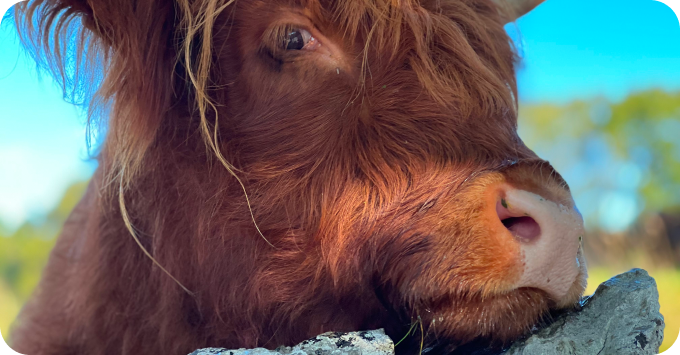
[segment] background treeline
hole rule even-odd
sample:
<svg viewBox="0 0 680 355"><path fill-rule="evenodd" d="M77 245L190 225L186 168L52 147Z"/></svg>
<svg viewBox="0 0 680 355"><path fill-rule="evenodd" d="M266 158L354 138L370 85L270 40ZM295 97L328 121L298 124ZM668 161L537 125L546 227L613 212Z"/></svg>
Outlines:
<svg viewBox="0 0 680 355"><path fill-rule="evenodd" d="M48 255L65 220L84 193L87 183L80 182L72 185L68 188L59 204L49 214L39 221L26 223L10 235L0 238L0 272L2 276L2 281L21 301L30 295L37 282Z"/></svg>
<svg viewBox="0 0 680 355"><path fill-rule="evenodd" d="M611 103L603 99L575 102L566 105L534 104L521 105L519 125L520 135L528 146L552 163L568 182L586 222L588 233L584 241L590 271L589 294L605 279L633 267L645 268L656 278L660 293L661 311L667 323L662 351L669 347L677 338L680 327L680 264L680 94L660 91L647 91L632 95L620 102ZM12 233L0 225L0 329L6 334L10 324L36 285L51 249L65 219L85 191L86 182L77 182L67 189L60 203L46 216L26 223Z"/></svg>
<svg viewBox="0 0 680 355"><path fill-rule="evenodd" d="M86 182L79 182L71 185L66 191L59 204L48 214L39 219L25 223L11 234L0 224L0 330L6 340L9 327L14 318L37 284L50 252L65 220L73 208L83 195L87 184Z"/></svg>
<svg viewBox="0 0 680 355"><path fill-rule="evenodd" d="M568 182L590 233L585 241L587 247L589 264L619 269L633 265L650 268L680 266L680 93L671 94L661 91L648 91L636 94L617 104L595 99L588 102L574 102L566 106L542 105L526 105L521 107L519 125L520 135L528 146L552 163Z"/></svg>

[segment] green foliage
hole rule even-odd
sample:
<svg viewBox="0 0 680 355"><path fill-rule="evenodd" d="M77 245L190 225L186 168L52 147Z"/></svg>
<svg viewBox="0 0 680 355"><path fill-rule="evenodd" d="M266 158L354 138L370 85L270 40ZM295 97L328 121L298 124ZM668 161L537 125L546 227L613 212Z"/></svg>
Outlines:
<svg viewBox="0 0 680 355"><path fill-rule="evenodd" d="M58 205L47 216L44 220L39 222L28 222L23 225L9 237L0 238L0 278L15 294L20 300L24 300L28 297L39 280L40 274L47 260L47 257L64 222L75 205L84 193L87 183L81 182L69 187Z"/></svg>
<svg viewBox="0 0 680 355"><path fill-rule="evenodd" d="M25 225L12 237L0 239L0 274L2 280L17 297L23 300L29 296L39 279L41 271L45 264L49 251L54 244L54 240L48 240L40 238L36 233L36 228L30 225Z"/></svg>
<svg viewBox="0 0 680 355"><path fill-rule="evenodd" d="M676 211L680 209L680 93L673 94L656 90L635 93L619 103L612 103L598 98L587 102L577 101L565 106L546 104L521 106L519 123L520 135L528 146L533 149L541 156L550 160L565 177L572 187L576 187L577 203L579 190L598 189L621 189L616 184L628 178L635 181L635 175L640 172L640 182L631 187L641 200L640 205L647 211ZM613 169L605 170L602 165L618 162L622 166L633 167L633 174L623 169L621 177L615 177L619 170ZM605 176L591 176L598 173Z"/></svg>
<svg viewBox="0 0 680 355"><path fill-rule="evenodd" d="M633 153L636 148L648 149L653 157L649 169L654 172L642 187L641 192L645 199L649 210L659 210L680 204L680 93L673 95L660 91L651 91L632 96L620 104L613 105L611 119L604 129L609 135L611 144L619 155L628 159L634 159Z"/></svg>
<svg viewBox="0 0 680 355"><path fill-rule="evenodd" d="M80 182L72 185L68 188L59 204L41 221L27 222L10 235L0 227L0 329L6 336L9 325L18 312L20 307L28 298L38 283L42 270L47 262L49 253L53 246L57 236L70 212L83 195L88 182Z"/></svg>

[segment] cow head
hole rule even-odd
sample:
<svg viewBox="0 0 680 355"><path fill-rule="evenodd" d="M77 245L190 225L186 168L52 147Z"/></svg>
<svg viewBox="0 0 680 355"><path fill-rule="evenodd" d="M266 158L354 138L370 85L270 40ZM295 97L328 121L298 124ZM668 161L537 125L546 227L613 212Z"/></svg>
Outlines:
<svg viewBox="0 0 680 355"><path fill-rule="evenodd" d="M267 233L265 223L279 224L285 215L285 235L315 243L322 256L320 261L335 286L375 289L384 307L405 323L418 317L435 337L467 340L484 335L507 341L527 330L548 308L572 305L584 290L585 269L578 242L583 235L582 221L563 178L524 145L516 132L514 55L503 29L505 19L491 1L311 2L302 4L287 2L241 2L218 19L213 42L227 44L214 50L215 69L226 88L215 90L218 117L223 117L225 150L237 160L253 191L263 191L256 201L255 221L262 221L262 235L279 248L295 247L277 232ZM321 266L303 264L312 271Z"/></svg>
<svg viewBox="0 0 680 355"><path fill-rule="evenodd" d="M525 146L517 133L515 54L503 25L535 6L540 1L442 0L236 0L179 0L176 4L153 1L55 0L27 6L45 22L37 23L46 32L54 23L67 29L74 13L84 20L83 54L102 62L106 69L95 103L107 103L110 116L102 160L117 195L130 190L138 199L146 193L136 184L160 175L159 161L192 159L224 174L223 179L200 179L200 168L175 173L177 190L198 179L205 189L225 190L224 202L208 216L198 213L201 223L221 226L217 238L223 242L204 253L232 255L237 244L252 261L240 286L249 290L251 298L213 301L226 296L210 290L211 285L193 282L192 290L218 304L227 315L239 313L231 308L246 309L253 331L240 333L242 346L263 345L263 338L288 343L316 332L382 326L394 337L403 335L415 321L428 342L459 344L481 337L506 342L524 333L551 309L569 307L577 301L585 287L586 270L580 246L584 225L565 182L554 169ZM236 264L213 259L198 264L226 285ZM203 150L180 151L186 142L200 142ZM194 228L196 241L209 229ZM132 210L142 225L145 212ZM169 266L184 283L180 268ZM173 240L161 233L153 238ZM201 199L200 193L185 198Z"/></svg>

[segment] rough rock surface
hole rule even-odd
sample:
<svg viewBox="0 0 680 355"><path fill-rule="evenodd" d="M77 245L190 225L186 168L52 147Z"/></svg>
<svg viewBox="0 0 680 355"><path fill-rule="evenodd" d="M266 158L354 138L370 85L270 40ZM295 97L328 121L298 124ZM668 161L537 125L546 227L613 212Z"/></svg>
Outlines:
<svg viewBox="0 0 680 355"><path fill-rule="evenodd" d="M394 354L394 345L391 339L381 330L366 331L345 333L331 332L322 334L312 339L307 340L293 347L280 347L273 351L262 348L230 350L211 348L194 351L191 355L293 355L387 355Z"/></svg>
<svg viewBox="0 0 680 355"><path fill-rule="evenodd" d="M582 302L583 308L578 311L559 315L551 325L538 331L527 339L514 344L504 355L533 354L603 354L621 355L636 354L657 354L663 339L664 319L659 312L658 293L655 281L644 270L634 269L628 272L618 275L601 284L593 295Z"/></svg>
<svg viewBox="0 0 680 355"><path fill-rule="evenodd" d="M657 354L663 339L664 319L659 312L658 293L654 279L650 277L646 271L639 269L633 269L628 272L618 275L601 284L592 296L583 298L581 310L566 312L558 315L550 325L513 344L503 355L541 354L546 355L597 354L602 355L635 355ZM336 355L344 354L353 355L385 355L394 353L394 344L384 333L382 329L373 331L344 333L326 333L292 347L281 347L274 351L261 348L246 350L205 349L195 351L189 355ZM472 352L476 354L499 354L488 349Z"/></svg>

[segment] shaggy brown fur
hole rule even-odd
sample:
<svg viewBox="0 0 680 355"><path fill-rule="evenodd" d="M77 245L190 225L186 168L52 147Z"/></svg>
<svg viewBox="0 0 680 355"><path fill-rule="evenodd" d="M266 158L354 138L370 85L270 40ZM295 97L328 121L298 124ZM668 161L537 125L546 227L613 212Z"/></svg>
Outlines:
<svg viewBox="0 0 680 355"><path fill-rule="evenodd" d="M36 293L22 313L12 338L13 348L26 354L184 354L207 345L227 348L290 345L323 332L383 328L397 341L418 321L417 332L396 348L401 353L419 349L420 345L453 347L481 337L503 343L522 334L545 315L552 303L543 292L531 289L507 290L518 275L516 242L498 240L485 223L484 190L500 180L559 199L569 192L561 178L522 143L516 132L515 56L503 27L506 20L492 0L177 0L34 0L17 6L16 18L28 48L76 94L91 94L91 125L106 127L99 168L85 196L67 222ZM316 52L285 50L285 35L294 29L308 29L331 53L330 59Z"/></svg>

